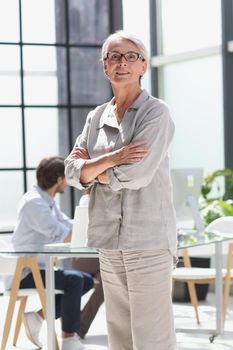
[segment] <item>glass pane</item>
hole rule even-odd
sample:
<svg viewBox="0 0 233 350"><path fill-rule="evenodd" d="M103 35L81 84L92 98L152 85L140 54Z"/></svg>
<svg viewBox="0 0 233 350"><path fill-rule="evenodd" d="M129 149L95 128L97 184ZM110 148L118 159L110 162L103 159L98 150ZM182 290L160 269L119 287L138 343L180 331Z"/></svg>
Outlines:
<svg viewBox="0 0 233 350"><path fill-rule="evenodd" d="M56 42L59 43L65 43L66 41L66 19L65 10L66 2L63 0L56 0L55 3L55 12L56 30Z"/></svg>
<svg viewBox="0 0 233 350"><path fill-rule="evenodd" d="M19 73L20 69L20 65L19 48L15 46L5 45L1 45L0 48L0 92L1 90L0 99L0 104L20 104L21 100L20 85L20 77Z"/></svg>
<svg viewBox="0 0 233 350"><path fill-rule="evenodd" d="M25 104L48 105L53 105L58 103L58 98L57 94L58 90L57 81L57 77L49 76L28 76L24 78L24 83L25 91L24 89L25 97L24 95L25 100Z"/></svg>
<svg viewBox="0 0 233 350"><path fill-rule="evenodd" d="M67 215L71 218L72 217L73 219L73 212L71 215L71 187L69 186L67 186L64 193L60 195L59 208Z"/></svg>
<svg viewBox="0 0 233 350"><path fill-rule="evenodd" d="M81 49L71 48L71 96L72 104L91 105L97 105L105 102L110 99L110 91L109 84L103 72L102 64L100 61L101 54L99 49L87 48L89 49Z"/></svg>
<svg viewBox="0 0 233 350"><path fill-rule="evenodd" d="M58 54L56 55L57 61L57 69L58 89L58 98L59 104L67 104L68 99L67 98L67 94L68 90L67 85L67 67L66 50L62 48L57 48L56 53Z"/></svg>
<svg viewBox="0 0 233 350"><path fill-rule="evenodd" d="M0 104L4 104L8 105L13 104L20 104L21 102L20 77L18 73L17 76L8 75L10 74L2 75L0 72L0 92L1 90L0 97Z"/></svg>
<svg viewBox="0 0 233 350"><path fill-rule="evenodd" d="M91 108L75 108L73 109L72 110L72 146L73 146L76 140L77 136L79 136L82 132L88 113L93 109Z"/></svg>
<svg viewBox="0 0 233 350"><path fill-rule="evenodd" d="M31 46L29 47L25 47L23 52L24 56L24 64L25 76L24 80L25 84L25 104L57 104L58 99L57 98L57 68L56 47L41 47Z"/></svg>
<svg viewBox="0 0 233 350"><path fill-rule="evenodd" d="M103 40L107 37L110 31L109 20L109 12L110 14L109 1L107 0L90 0L86 1L80 0L69 0L69 15L70 21L69 25L70 35L70 43L75 44L85 43L90 44L102 44Z"/></svg>
<svg viewBox="0 0 233 350"><path fill-rule="evenodd" d="M18 0L1 0L0 3L0 41L11 42L18 42L19 40L19 10L18 6L19 2Z"/></svg>
<svg viewBox="0 0 233 350"><path fill-rule="evenodd" d="M36 176L36 171L34 170L29 170L31 171L27 171L26 175L27 181L27 189L28 191L32 189L34 185L38 184L37 183Z"/></svg>
<svg viewBox="0 0 233 350"><path fill-rule="evenodd" d="M55 43L55 17L54 0L44 0L36 1L26 0L22 0L22 12L23 34L23 41L26 42Z"/></svg>
<svg viewBox="0 0 233 350"><path fill-rule="evenodd" d="M173 0L174 1L166 0L161 1L162 9L162 21L163 43L163 54L170 54L193 50L221 44L221 0Z"/></svg>
<svg viewBox="0 0 233 350"><path fill-rule="evenodd" d="M20 68L20 64L19 47L15 46L7 45L1 45L0 48L0 71L4 71L2 72L5 73L8 71L12 74L18 75Z"/></svg>
<svg viewBox="0 0 233 350"><path fill-rule="evenodd" d="M63 109L63 108L58 110L59 119L59 155L64 156L62 157L66 158L70 151L69 140L69 129L68 116L67 109Z"/></svg>
<svg viewBox="0 0 233 350"><path fill-rule="evenodd" d="M26 150L27 158L26 156L27 167L36 167L41 159L47 156L54 155L58 155L58 113L57 109L53 108L41 108L35 109L25 108L25 119L26 141Z"/></svg>
<svg viewBox="0 0 233 350"><path fill-rule="evenodd" d="M0 157L0 168L18 167L22 167L23 163L22 152L22 133L21 114L21 110L17 108L0 108L0 150L1 148Z"/></svg>
<svg viewBox="0 0 233 350"><path fill-rule="evenodd" d="M171 146L171 159L172 167L203 167L207 172L215 170L224 166L223 116L222 77L222 64L220 56L191 61L179 64L168 65L164 67L164 87L165 93L164 98L168 105L176 126L175 137Z"/></svg>
<svg viewBox="0 0 233 350"><path fill-rule="evenodd" d="M149 19L150 15L149 8L149 0L143 0L143 7L141 0L122 0L123 8L123 26L124 30L128 32L142 40L145 45L149 51L150 45L150 23ZM131 15L133 11L133 16Z"/></svg>
<svg viewBox="0 0 233 350"><path fill-rule="evenodd" d="M0 171L0 193L1 203L4 203L4 205L1 205L0 216L0 226L7 227L11 226L15 226L18 204L19 206L19 201L23 194L23 172L17 171Z"/></svg>
<svg viewBox="0 0 233 350"><path fill-rule="evenodd" d="M149 17L150 19L149 6L149 0L143 0L143 7L141 0L122 0L123 8L123 28L125 31L134 35L142 40L146 47L150 57L150 24ZM150 65L148 65L148 69L141 82L142 87L151 92L150 69ZM131 15L133 10L133 16Z"/></svg>
<svg viewBox="0 0 233 350"><path fill-rule="evenodd" d="M55 74L57 66L56 57L56 48L54 47L38 46L24 46L23 53L23 61L25 73L26 74L29 72L45 72L51 74Z"/></svg>

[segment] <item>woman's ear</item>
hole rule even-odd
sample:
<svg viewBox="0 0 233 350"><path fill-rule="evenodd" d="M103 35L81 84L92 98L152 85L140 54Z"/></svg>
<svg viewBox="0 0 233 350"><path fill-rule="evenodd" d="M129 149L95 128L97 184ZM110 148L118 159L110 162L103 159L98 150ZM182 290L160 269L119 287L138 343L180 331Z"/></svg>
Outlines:
<svg viewBox="0 0 233 350"><path fill-rule="evenodd" d="M147 69L147 61L146 60L144 61L143 62L141 75L142 77L145 73Z"/></svg>
<svg viewBox="0 0 233 350"><path fill-rule="evenodd" d="M107 69L107 65L105 63L103 66L103 70L105 75L108 76Z"/></svg>

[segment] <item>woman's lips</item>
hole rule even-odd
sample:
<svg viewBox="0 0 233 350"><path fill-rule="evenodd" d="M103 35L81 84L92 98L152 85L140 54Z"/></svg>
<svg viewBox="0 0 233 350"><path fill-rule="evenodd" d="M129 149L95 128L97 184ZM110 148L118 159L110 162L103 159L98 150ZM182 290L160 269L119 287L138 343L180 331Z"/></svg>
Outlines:
<svg viewBox="0 0 233 350"><path fill-rule="evenodd" d="M117 75L128 75L130 73L128 72L116 72Z"/></svg>

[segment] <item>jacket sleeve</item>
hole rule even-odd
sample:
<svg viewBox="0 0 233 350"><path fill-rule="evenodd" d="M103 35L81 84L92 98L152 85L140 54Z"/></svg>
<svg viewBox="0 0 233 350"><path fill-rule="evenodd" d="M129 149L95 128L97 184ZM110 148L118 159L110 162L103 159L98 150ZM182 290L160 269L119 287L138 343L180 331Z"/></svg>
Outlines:
<svg viewBox="0 0 233 350"><path fill-rule="evenodd" d="M148 141L145 146L149 148L148 154L139 162L132 164L116 166L108 170L108 174L110 181L110 186L112 190L117 191L124 188L136 190L142 187L146 187L151 181L154 175L161 163L167 155L168 148L174 134L174 124L171 118L167 107L165 103L160 102L159 105L152 107L149 111L145 113L145 117L135 130L135 133L132 141L143 140Z"/></svg>
<svg viewBox="0 0 233 350"><path fill-rule="evenodd" d="M91 183L87 185L83 186L80 181L81 170L84 165L86 161L85 159L80 159L82 158L76 159L72 158L70 153L68 157L65 160L65 174L67 182L70 186L73 186L81 190L85 188L90 186L92 183ZM91 111L88 115L86 121L82 134L77 137L73 150L76 146L85 148L87 151L87 142L90 126L91 119L93 111Z"/></svg>

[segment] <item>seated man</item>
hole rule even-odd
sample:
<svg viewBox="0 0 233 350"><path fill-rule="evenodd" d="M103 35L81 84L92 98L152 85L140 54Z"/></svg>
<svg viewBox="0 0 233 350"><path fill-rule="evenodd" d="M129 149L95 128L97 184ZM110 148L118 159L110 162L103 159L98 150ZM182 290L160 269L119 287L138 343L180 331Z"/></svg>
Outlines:
<svg viewBox="0 0 233 350"><path fill-rule="evenodd" d="M46 244L56 242L63 242L70 241L72 230L72 224L69 218L57 208L54 198L57 193L63 193L66 187L66 180L64 174L64 159L56 156L42 159L36 170L37 182L38 185L24 195L20 202L18 213L17 223L13 234L12 241L13 246L17 249L25 247L31 244ZM93 287L93 279L90 273L60 268L55 270L55 288L63 290L64 294L56 295L56 318L61 317L62 327L62 350L81 350L85 348L79 339L78 333L80 329L80 312L81 296ZM24 313L24 322L27 334L35 345L42 347L41 343L39 339L39 333L42 325L43 317L42 309L37 312ZM20 288L34 288L35 286L31 271L25 270L24 275L21 281ZM45 265L42 257L37 257L43 282L45 285Z"/></svg>

